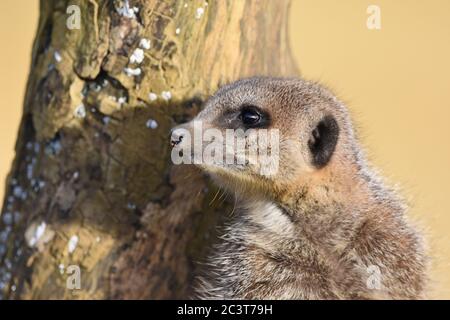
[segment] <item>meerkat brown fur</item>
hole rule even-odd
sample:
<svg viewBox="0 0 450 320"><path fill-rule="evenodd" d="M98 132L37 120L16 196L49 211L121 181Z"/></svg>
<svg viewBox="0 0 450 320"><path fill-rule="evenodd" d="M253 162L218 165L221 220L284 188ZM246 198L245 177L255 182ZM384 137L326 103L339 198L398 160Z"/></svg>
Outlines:
<svg viewBox="0 0 450 320"><path fill-rule="evenodd" d="M423 299L426 283L426 256L421 236L405 217L406 207L393 191L384 185L381 179L368 166L355 136L347 109L331 92L318 84L299 79L266 78L260 77L241 80L223 87L207 101L204 108L193 121L175 128L172 132L172 146L179 149L185 142L180 129L192 133L194 121L201 121L203 130L214 128L225 134L226 129L279 129L279 147L278 170L272 175L260 175L260 165L253 163L237 164L197 164L219 184L236 196L236 208L231 221L225 228L224 233L208 260L206 275L199 278L198 293L200 298L249 299Z"/></svg>

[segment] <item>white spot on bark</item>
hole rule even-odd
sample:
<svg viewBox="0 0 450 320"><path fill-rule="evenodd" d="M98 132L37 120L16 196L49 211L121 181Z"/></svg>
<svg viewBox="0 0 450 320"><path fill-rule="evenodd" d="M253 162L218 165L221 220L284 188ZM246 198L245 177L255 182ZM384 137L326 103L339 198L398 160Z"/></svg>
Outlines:
<svg viewBox="0 0 450 320"><path fill-rule="evenodd" d="M164 100L169 101L172 97L172 95L170 91L163 91L161 94L161 96Z"/></svg>
<svg viewBox="0 0 450 320"><path fill-rule="evenodd" d="M158 126L157 120L156 122L154 119L149 119L146 123L146 127L152 129L156 129Z"/></svg>
<svg viewBox="0 0 450 320"><path fill-rule="evenodd" d="M20 221L21 217L21 216L20 212L16 211L15 213L14 211L14 222L17 223Z"/></svg>
<svg viewBox="0 0 450 320"><path fill-rule="evenodd" d="M150 92L148 96L150 101L155 101L157 99L157 95L155 93L151 92Z"/></svg>
<svg viewBox="0 0 450 320"><path fill-rule="evenodd" d="M69 240L67 247L69 253L73 253L77 247L79 239L77 235L73 235Z"/></svg>
<svg viewBox="0 0 450 320"><path fill-rule="evenodd" d="M86 109L84 105L83 104L79 104L81 105L77 106L74 112L74 116L81 119L86 117Z"/></svg>
<svg viewBox="0 0 450 320"><path fill-rule="evenodd" d="M22 187L17 185L13 189L13 195L17 198L21 199L26 198L26 192Z"/></svg>
<svg viewBox="0 0 450 320"><path fill-rule="evenodd" d="M135 8L137 7L130 8L128 0L124 0L122 7L120 7L116 9L117 13L118 13L123 16L132 19L130 18L135 18L135 12L136 12L139 10L135 11Z"/></svg>
<svg viewBox="0 0 450 320"><path fill-rule="evenodd" d="M119 97L117 101L121 106L123 104L126 103L127 100L126 97Z"/></svg>
<svg viewBox="0 0 450 320"><path fill-rule="evenodd" d="M143 49L147 50L151 48L151 41L145 38L142 38L140 41L139 46Z"/></svg>
<svg viewBox="0 0 450 320"><path fill-rule="evenodd" d="M45 181L37 179L31 179L31 186L34 192L39 192L41 189L45 187Z"/></svg>
<svg viewBox="0 0 450 320"><path fill-rule="evenodd" d="M141 73L141 69L139 68L125 68L124 71L128 76L139 76Z"/></svg>
<svg viewBox="0 0 450 320"><path fill-rule="evenodd" d="M40 149L40 144L39 142L35 142L34 147L34 151L35 153L39 153Z"/></svg>
<svg viewBox="0 0 450 320"><path fill-rule="evenodd" d="M55 155L59 154L62 148L62 147L61 143L59 139L54 139L47 144L45 148L45 153L48 155Z"/></svg>
<svg viewBox="0 0 450 320"><path fill-rule="evenodd" d="M31 224L27 229L25 233L25 238L27 243L29 247L35 247L44 234L46 230L47 226L45 222L44 221L39 224L35 223Z"/></svg>
<svg viewBox="0 0 450 320"><path fill-rule="evenodd" d="M139 64L144 60L144 53L143 49L139 48L136 48L132 54L130 58L130 63L134 63Z"/></svg>
<svg viewBox="0 0 450 320"><path fill-rule="evenodd" d="M55 51L54 54L54 58L57 63L61 62L62 61L62 57L58 51Z"/></svg>
<svg viewBox="0 0 450 320"><path fill-rule="evenodd" d="M103 118L103 123L106 125L108 125L111 119L110 117L106 116L104 117Z"/></svg>
<svg viewBox="0 0 450 320"><path fill-rule="evenodd" d="M181 28L176 28L175 33L177 35L179 35L181 30L179 29Z"/></svg>
<svg viewBox="0 0 450 320"><path fill-rule="evenodd" d="M198 8L197 8L195 16L196 19L201 19L202 15L203 17L204 12L204 8L200 7Z"/></svg>
<svg viewBox="0 0 450 320"><path fill-rule="evenodd" d="M93 88L95 92L99 92L101 91L102 87L100 84L96 83L93 87Z"/></svg>
<svg viewBox="0 0 450 320"><path fill-rule="evenodd" d="M2 218L5 225L11 225L13 222L13 214L10 212L5 212L2 214Z"/></svg>
<svg viewBox="0 0 450 320"><path fill-rule="evenodd" d="M34 167L36 163L36 158L33 158L31 162L32 163L27 164L26 171L27 178L30 180L32 180L33 177Z"/></svg>
<svg viewBox="0 0 450 320"><path fill-rule="evenodd" d="M3 257L6 252L6 246L2 244L0 244L0 257ZM4 283L2 282L0 282L0 289L1 291L4 287Z"/></svg>

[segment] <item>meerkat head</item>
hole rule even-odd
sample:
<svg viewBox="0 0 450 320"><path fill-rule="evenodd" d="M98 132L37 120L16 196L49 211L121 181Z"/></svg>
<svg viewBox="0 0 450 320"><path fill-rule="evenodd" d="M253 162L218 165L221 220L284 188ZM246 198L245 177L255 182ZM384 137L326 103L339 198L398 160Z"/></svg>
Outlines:
<svg viewBox="0 0 450 320"><path fill-rule="evenodd" d="M203 109L195 119L172 130L171 142L173 147L172 159L176 163L194 163L207 172L218 182L234 191L257 194L262 192L266 195L276 195L282 192L296 187L311 179L335 168L337 162L343 164L352 152L349 146L352 133L345 108L330 92L317 84L298 79L262 78L251 78L238 81L223 87L207 101Z"/></svg>

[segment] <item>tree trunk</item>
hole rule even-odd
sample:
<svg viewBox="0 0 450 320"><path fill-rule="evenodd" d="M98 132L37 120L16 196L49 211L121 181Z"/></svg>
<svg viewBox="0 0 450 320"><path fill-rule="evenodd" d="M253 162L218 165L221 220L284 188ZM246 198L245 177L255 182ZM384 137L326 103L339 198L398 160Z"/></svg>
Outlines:
<svg viewBox="0 0 450 320"><path fill-rule="evenodd" d="M296 68L291 57L287 36L288 1L257 0L237 1L204 1L146 0L114 1L102 0L54 1L42 0L21 124L16 146L16 156L8 179L0 226L0 297L14 299L85 299L139 299L190 298L192 281L197 269L196 261L201 260L214 238L216 225L227 212L226 205L200 172L188 166L172 166L170 159L169 130L176 124L190 119L200 110L202 102L221 85L240 78L255 75L287 76L296 74ZM73 4L78 5L81 13L80 30L67 27L76 19L76 12L66 9ZM81 289L72 281L76 275L73 266L80 267Z"/></svg>

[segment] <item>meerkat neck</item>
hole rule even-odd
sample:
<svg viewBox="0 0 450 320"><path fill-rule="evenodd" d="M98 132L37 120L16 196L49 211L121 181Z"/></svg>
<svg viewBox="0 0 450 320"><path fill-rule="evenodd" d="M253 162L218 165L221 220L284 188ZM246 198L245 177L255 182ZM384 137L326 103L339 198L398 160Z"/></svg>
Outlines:
<svg viewBox="0 0 450 320"><path fill-rule="evenodd" d="M315 176L309 180L298 184L296 188L285 193L277 199L273 201L283 212L295 227L298 232L309 237L312 242L321 243L334 243L336 239L351 239L350 233L357 231L364 221L366 208L373 208L380 205L375 203L374 198L371 193L372 192L367 182L358 175L353 172L351 176L351 181L348 181L348 172L344 175L330 175L325 172L321 175Z"/></svg>

